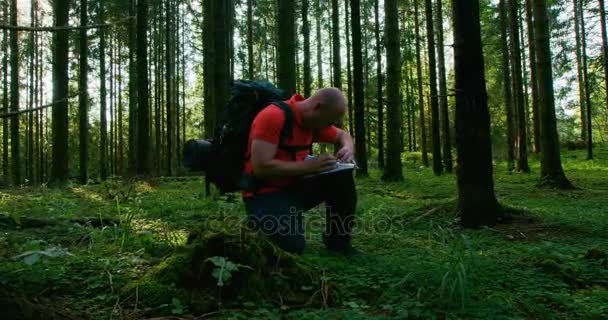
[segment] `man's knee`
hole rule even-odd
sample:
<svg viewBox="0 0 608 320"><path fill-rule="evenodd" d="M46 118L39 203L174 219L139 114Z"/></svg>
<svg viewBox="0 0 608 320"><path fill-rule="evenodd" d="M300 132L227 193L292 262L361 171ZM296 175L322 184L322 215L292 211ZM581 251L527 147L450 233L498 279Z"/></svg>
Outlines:
<svg viewBox="0 0 608 320"><path fill-rule="evenodd" d="M286 236L280 235L276 235L270 237L273 242L280 248L288 252L299 254L301 254L305 247L305 239L303 235L292 235Z"/></svg>

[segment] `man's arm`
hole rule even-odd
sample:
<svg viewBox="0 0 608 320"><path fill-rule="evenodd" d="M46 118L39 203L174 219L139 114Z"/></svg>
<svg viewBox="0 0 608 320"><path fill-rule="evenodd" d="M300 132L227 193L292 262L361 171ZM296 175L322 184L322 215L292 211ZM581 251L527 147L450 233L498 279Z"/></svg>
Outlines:
<svg viewBox="0 0 608 320"><path fill-rule="evenodd" d="M306 175L330 169L335 165L336 159L330 155L322 155L312 160L302 161L286 161L274 159L278 148L277 145L260 139L256 139L252 141L251 152L251 158L254 176L259 177L285 177Z"/></svg>
<svg viewBox="0 0 608 320"><path fill-rule="evenodd" d="M336 155L337 159L344 162L350 162L354 161L354 155L355 157L354 148L354 144L352 136L347 132L341 129L337 129L338 131L336 137L335 144L340 148Z"/></svg>

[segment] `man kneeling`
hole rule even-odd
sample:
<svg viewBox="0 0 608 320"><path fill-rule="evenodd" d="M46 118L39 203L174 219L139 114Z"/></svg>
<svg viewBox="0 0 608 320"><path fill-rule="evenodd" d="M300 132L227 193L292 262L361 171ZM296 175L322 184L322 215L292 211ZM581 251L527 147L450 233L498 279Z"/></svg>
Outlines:
<svg viewBox="0 0 608 320"><path fill-rule="evenodd" d="M258 114L252 124L248 142L245 167L245 175L253 177L257 186L254 191L244 192L243 197L251 226L265 234L282 249L290 252L301 253L305 246L303 212L308 210L324 202L326 209L326 230L322 238L328 250L349 254L353 253L351 237L357 198L352 170L346 170L323 174L315 174L334 168L337 162L352 162L354 157L353 138L345 131L338 128L333 124L340 123L347 110L346 99L340 90L333 88L319 90L314 96L306 99L300 95L294 95L290 100L268 106ZM339 145L340 149L335 155L325 154L310 160L306 160L313 142L331 143ZM287 122L292 122L286 127L291 129L285 134L284 129Z"/></svg>

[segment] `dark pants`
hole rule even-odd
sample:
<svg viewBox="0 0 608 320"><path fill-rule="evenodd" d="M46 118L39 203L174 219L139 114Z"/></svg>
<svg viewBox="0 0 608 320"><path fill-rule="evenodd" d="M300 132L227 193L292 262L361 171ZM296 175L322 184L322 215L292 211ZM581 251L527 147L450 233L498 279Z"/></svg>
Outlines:
<svg viewBox="0 0 608 320"><path fill-rule="evenodd" d="M245 199L246 210L249 215L249 224L253 229L258 230L269 236L272 241L284 250L296 253L301 253L305 246L303 213L323 202L326 207L326 230L324 234L324 242L329 250L339 250L350 246L351 236L357 199L355 185L352 171L346 170L338 172L300 180L278 192L261 194Z"/></svg>

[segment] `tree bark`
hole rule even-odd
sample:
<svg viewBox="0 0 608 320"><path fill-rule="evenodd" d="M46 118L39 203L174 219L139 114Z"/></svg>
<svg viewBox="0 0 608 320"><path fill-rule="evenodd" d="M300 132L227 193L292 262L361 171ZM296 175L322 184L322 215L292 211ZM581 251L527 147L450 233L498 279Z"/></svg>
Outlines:
<svg viewBox="0 0 608 320"><path fill-rule="evenodd" d="M584 11L583 2L581 1L578 3L579 7L578 15L579 13L580 30L582 55L582 63L584 86L585 95L586 127L587 151L587 160L593 159L593 155L592 118L592 105L590 95L591 95L589 82L588 69L588 63L586 39L586 30L584 16Z"/></svg>
<svg viewBox="0 0 608 320"><path fill-rule="evenodd" d="M53 148L51 179L51 183L62 184L68 181L68 162L69 158L68 145L68 103L66 99L68 96L68 64L69 36L68 31L60 31L53 34L54 45L53 64L53 101L57 101L52 110ZM69 13L69 0L57 0L55 3L55 25L59 27L68 25Z"/></svg>
<svg viewBox="0 0 608 320"><path fill-rule="evenodd" d="M375 28L376 54L376 59L377 69L376 73L377 77L377 118L378 120L377 125L378 165L379 168L384 168L384 161L385 157L384 150L384 129L385 131L384 116L383 79L382 66L382 47L380 35L379 8L379 4L380 0L374 0L375 22ZM398 23L397 19L397 32L399 32ZM389 12L385 10L385 14ZM387 49L388 51L388 44Z"/></svg>
<svg viewBox="0 0 608 320"><path fill-rule="evenodd" d="M167 176L172 176L175 170L176 148L176 132L175 128L176 120L175 89L174 85L175 83L174 42L175 35L173 1L166 1L165 4L166 19L165 40L166 47L165 54L165 74L166 96L166 124L167 122L166 139L167 143L166 150L166 170L165 172Z"/></svg>
<svg viewBox="0 0 608 320"><path fill-rule="evenodd" d="M537 59L535 53L536 52L535 45L535 40L532 9L531 4L531 0L525 0L526 10L526 19L528 34L528 49L529 55L530 77L532 100L533 123L534 143L534 152L538 154L541 152L540 141L540 125L538 88L537 71Z"/></svg>
<svg viewBox="0 0 608 320"><path fill-rule="evenodd" d="M449 111L447 92L444 44L443 11L442 0L436 0L435 21L437 25L436 29L437 37L437 50L439 78L439 93L440 119L442 134L442 144L443 164L446 172L451 174L453 169L452 156Z"/></svg>
<svg viewBox="0 0 608 320"><path fill-rule="evenodd" d="M311 64L310 34L310 29L308 17L309 13L309 0L302 0L302 31L304 39L303 47L304 51L303 72L303 85L304 96L308 98L311 96L312 87Z"/></svg>
<svg viewBox="0 0 608 320"><path fill-rule="evenodd" d="M278 69L279 87L291 94L296 92L295 56L295 0L282 0L278 2L277 22L278 34Z"/></svg>
<svg viewBox="0 0 608 320"><path fill-rule="evenodd" d="M135 19L132 19L129 23L128 27L129 63L129 101L128 112L129 116L128 125L128 148L129 152L128 157L128 171L130 175L135 174L136 163L137 135L137 67L135 58L137 45L136 32L137 25ZM130 0L129 5L129 15L132 17L136 15L136 0Z"/></svg>
<svg viewBox="0 0 608 320"><path fill-rule="evenodd" d="M368 173L368 169L366 147L365 109L363 76L362 40L361 42L361 13L360 0L350 0L351 10L351 18L353 57L353 83L354 97L355 119L355 136L357 137L355 142L356 156L357 163L360 169L356 173L365 177Z"/></svg>
<svg viewBox="0 0 608 320"><path fill-rule="evenodd" d="M527 126L524 99L522 73L521 48L519 30L518 0L509 0L509 15L510 37L512 75L513 89L515 96L515 100L517 132L517 149L518 153L517 162L517 170L526 173L530 172L527 155L528 151L526 125Z"/></svg>
<svg viewBox="0 0 608 320"><path fill-rule="evenodd" d="M491 225L498 221L501 214L501 208L496 198L494 190L490 126L490 121L484 72L484 59L482 49L480 29L479 0L452 0L452 11L454 32L456 107L456 124L458 192L458 212L461 218L461 224L466 227L476 227L482 225Z"/></svg>
<svg viewBox="0 0 608 320"><path fill-rule="evenodd" d="M88 181L88 152L89 148L88 137L88 99L88 43L87 30L83 28L80 32L80 51L79 74L79 137L80 143L79 148L80 154L80 183L85 185ZM88 21L88 12L87 0L81 0L80 7L80 21L81 25L87 25Z"/></svg>
<svg viewBox="0 0 608 320"><path fill-rule="evenodd" d="M99 49L100 71L100 146L99 144L100 152L100 178L102 181L107 179L108 175L107 146L107 130L106 107L106 94L107 96L106 87L106 48L105 29L99 29L100 37ZM103 0L100 0L98 16L101 24L105 22L104 13L104 4Z"/></svg>
<svg viewBox="0 0 608 320"><path fill-rule="evenodd" d="M606 20L606 16L604 0L599 0L599 4L600 24L602 40L602 53L604 72L604 81L606 93L606 106L608 111L608 40Z"/></svg>
<svg viewBox="0 0 608 320"><path fill-rule="evenodd" d="M322 45L321 21L322 13L320 5L320 0L316 0L316 23L317 53L317 84L318 88L323 88L324 86L323 76Z"/></svg>
<svg viewBox="0 0 608 320"><path fill-rule="evenodd" d="M431 0L425 0L426 23L427 29L427 40L429 64L429 87L431 111L432 144L433 156L433 168L434 174L438 176L443 173L443 167L441 153L440 128L439 117L439 103L437 91L437 78L434 34L435 34L433 22L433 9Z"/></svg>
<svg viewBox="0 0 608 320"><path fill-rule="evenodd" d="M333 86L341 90L342 89L341 60L341 54L340 31L339 16L340 12L339 7L339 0L332 0L332 32L333 54L333 77L334 81Z"/></svg>
<svg viewBox="0 0 608 320"><path fill-rule="evenodd" d="M10 93L10 108L12 112L19 112L19 45L18 32L14 30L10 30L10 66L11 70ZM12 181L13 185L18 185L22 183L22 175L20 149L19 120L19 115L15 115L11 117L11 153ZM17 0L10 0L10 21L11 25L17 25Z"/></svg>
<svg viewBox="0 0 608 320"><path fill-rule="evenodd" d="M533 4L535 43L537 63L539 98L539 104L541 131L541 185L555 187L565 189L569 189L573 187L564 174L560 157L559 140L557 130L554 99L552 67L550 45L550 35L546 0L532 0Z"/></svg>
<svg viewBox="0 0 608 320"><path fill-rule="evenodd" d="M416 57L417 79L418 84L417 88L418 92L418 102L420 113L420 129L421 133L420 144L422 155L422 161L424 166L428 167L429 164L427 152L427 140L425 119L424 100L423 86L421 53L420 34L419 9L419 0L415 0L414 4L415 10L415 25L416 47Z"/></svg>
<svg viewBox="0 0 608 320"><path fill-rule="evenodd" d="M515 150L514 127L515 122L513 113L514 107L512 97L512 85L510 67L510 63L507 26L508 24L506 0L500 0L499 5L500 26L501 34L501 40L502 68L503 80L504 100L506 112L507 130L507 159L508 171L511 172L515 167L514 163L515 159Z"/></svg>
<svg viewBox="0 0 608 320"><path fill-rule="evenodd" d="M3 95L2 99L3 113L9 113L9 97L8 88L9 84L8 79L8 45L9 39L8 30L4 29L3 34L2 49L3 55L2 64L3 86ZM4 176L8 178L10 170L9 159L9 117L3 118L3 135L2 133L3 140L2 171ZM5 24L9 17L8 5L5 1L2 5L3 7L3 21Z"/></svg>
<svg viewBox="0 0 608 320"><path fill-rule="evenodd" d="M151 148L150 135L150 116L148 90L148 71L147 67L148 63L148 44L147 37L141 36L137 38L137 63L138 85L138 123L137 127L138 131L137 160L136 173L140 175L150 175L150 163L149 152ZM138 0L137 7L137 35L147 35L148 23L148 0Z"/></svg>
<svg viewBox="0 0 608 320"><path fill-rule="evenodd" d="M400 90L401 90L401 66L400 41L399 18L397 0L385 0L385 29L387 60L387 118L388 122L387 131L387 158L386 166L384 171L383 180L394 181L398 181L403 180L401 157L401 125L402 113L401 106L402 102Z"/></svg>
<svg viewBox="0 0 608 320"><path fill-rule="evenodd" d="M346 38L346 46L347 50L346 54L347 60L347 86L348 108L348 112L349 130L354 138L354 121L353 98L352 81L351 58L350 30L349 11L349 0L345 0L345 18Z"/></svg>
<svg viewBox="0 0 608 320"><path fill-rule="evenodd" d="M254 79L255 77L254 55L253 36L253 0L247 0L247 37L248 59L248 75L250 79ZM308 0L303 0L306 2Z"/></svg>

